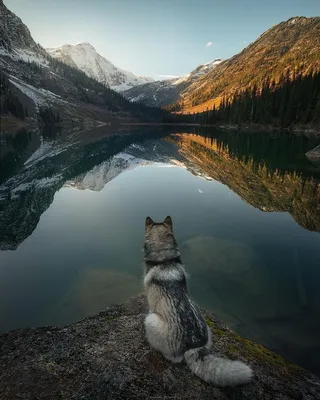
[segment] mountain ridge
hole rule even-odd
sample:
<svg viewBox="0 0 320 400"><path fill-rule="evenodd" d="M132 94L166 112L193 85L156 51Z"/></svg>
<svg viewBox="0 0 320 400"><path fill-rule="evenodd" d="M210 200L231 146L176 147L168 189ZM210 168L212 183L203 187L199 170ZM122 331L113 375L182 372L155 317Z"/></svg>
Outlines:
<svg viewBox="0 0 320 400"><path fill-rule="evenodd" d="M259 88L268 77L278 82L282 73L286 72L289 68L303 74L307 74L311 70L320 70L320 17L304 17L294 16L271 27L264 32L254 41L238 53L227 59L222 61L213 68L198 76L191 81L181 81L181 78L174 78L173 80L144 84L128 90L123 93L126 98L149 105L166 107L170 110L175 112L190 113L199 112L218 107L223 97L231 97L238 91L244 90L255 85Z"/></svg>
<svg viewBox="0 0 320 400"><path fill-rule="evenodd" d="M176 104L176 108L186 113L203 111L207 108L219 105L222 97L230 97L238 91L242 91L255 85L259 88L268 77L278 83L282 73L285 73L288 69L298 71L304 75L312 70L320 71L320 17L292 17L276 25L261 34L255 41L251 43L239 53L224 61L215 69L200 77L191 85L181 92L181 98Z"/></svg>
<svg viewBox="0 0 320 400"><path fill-rule="evenodd" d="M128 100L141 103L150 106L166 106L179 99L179 96L182 91L190 85L199 77L218 66L222 61L222 59L218 58L198 66L190 72L177 78L167 79L169 80L156 81L137 86L127 90L122 93Z"/></svg>
<svg viewBox="0 0 320 400"><path fill-rule="evenodd" d="M14 129L22 120L25 125L35 124L40 125L59 121L59 123L70 126L91 126L107 122L112 123L120 119L128 121L147 120L154 118L160 119L164 112L159 109L151 109L141 105L131 103L120 94L94 79L89 77L82 71L53 58L38 44L34 40L28 28L19 17L12 12L1 1L0 6L0 67L1 77L6 87L6 92L1 91L1 104L6 103L10 106L5 108L1 107L1 117L5 117L2 129L7 130ZM15 109L22 109L20 120L14 120ZM43 108L46 112L40 113Z"/></svg>
<svg viewBox="0 0 320 400"><path fill-rule="evenodd" d="M83 71L90 77L95 79L99 82L119 92L126 90L132 87L153 81L152 78L138 76L130 72L117 67L107 59L99 54L91 43L87 42L80 42L75 45L67 44L54 48L47 48L46 51L53 57Z"/></svg>

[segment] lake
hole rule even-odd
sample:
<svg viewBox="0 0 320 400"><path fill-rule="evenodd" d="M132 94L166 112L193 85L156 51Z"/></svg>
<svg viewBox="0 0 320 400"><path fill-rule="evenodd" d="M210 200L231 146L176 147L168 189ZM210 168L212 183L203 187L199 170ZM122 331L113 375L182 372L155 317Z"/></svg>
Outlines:
<svg viewBox="0 0 320 400"><path fill-rule="evenodd" d="M142 274L144 222L147 215L160 222L168 215L172 216L175 233L189 277L190 292L200 305L213 311L238 333L265 345L320 375L320 169L311 164L304 154L316 144L312 139L286 134L246 133L189 128L165 129L150 127L118 132L107 131L102 128L89 132L69 132L45 131L41 137L35 132L22 131L13 136L1 136L0 237L0 331L45 325L67 324L104 309L108 305L121 302L142 291Z"/></svg>

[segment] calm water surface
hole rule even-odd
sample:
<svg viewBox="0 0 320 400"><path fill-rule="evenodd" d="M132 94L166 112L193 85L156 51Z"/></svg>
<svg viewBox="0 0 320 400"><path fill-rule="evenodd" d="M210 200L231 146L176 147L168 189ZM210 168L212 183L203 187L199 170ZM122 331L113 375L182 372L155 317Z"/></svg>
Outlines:
<svg viewBox="0 0 320 400"><path fill-rule="evenodd" d="M89 134L74 142L66 135L46 135L44 139L33 133L2 139L0 203L0 331L49 324L67 324L99 311L110 304L122 302L142 290L141 282L145 217L149 215L156 220L162 220L168 215L172 215L175 232L188 273L191 293L201 306L211 309L237 332L275 349L288 358L320 374L320 291L320 197L319 170L308 161L303 154L315 144L305 138L280 135L241 134L234 132L184 132L137 131L105 136L94 141Z"/></svg>

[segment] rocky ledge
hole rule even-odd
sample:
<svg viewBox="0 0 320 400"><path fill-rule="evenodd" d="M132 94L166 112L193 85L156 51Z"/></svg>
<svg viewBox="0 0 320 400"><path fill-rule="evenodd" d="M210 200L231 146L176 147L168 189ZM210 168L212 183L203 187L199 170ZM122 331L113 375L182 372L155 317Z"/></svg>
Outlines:
<svg viewBox="0 0 320 400"><path fill-rule="evenodd" d="M203 382L192 374L185 364L173 364L167 361L158 353L150 349L145 339L143 322L146 311L145 297L141 295L124 304L113 306L97 315L66 327L46 327L13 331L0 335L0 399L5 400L28 399L32 400L45 399L51 400L64 399L72 400L133 399L248 399L259 400L320 399L320 380L310 373L295 365L289 363L281 357L262 346L241 337L232 332L210 312L204 311L205 318L212 331L214 344L212 349L216 354L234 359L240 359L250 364L255 372L253 383L244 386L230 389L220 389Z"/></svg>

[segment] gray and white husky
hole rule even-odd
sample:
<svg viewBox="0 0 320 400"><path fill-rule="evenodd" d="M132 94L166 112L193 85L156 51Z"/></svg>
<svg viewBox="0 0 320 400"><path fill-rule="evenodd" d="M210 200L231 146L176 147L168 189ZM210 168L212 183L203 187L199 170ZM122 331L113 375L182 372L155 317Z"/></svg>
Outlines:
<svg viewBox="0 0 320 400"><path fill-rule="evenodd" d="M202 316L199 308L190 297L188 291L185 271L180 258L180 254L174 236L172 226L172 219L168 216L163 223L155 223L150 217L146 217L146 235L144 248L145 252L145 271L144 282L150 311L145 320L146 335L151 347L159 351L169 360L176 363L185 360L192 372L202 379L218 386L233 386L249 382L253 374L251 368L242 362L229 360L212 355L209 351L211 344L211 333Z"/></svg>

